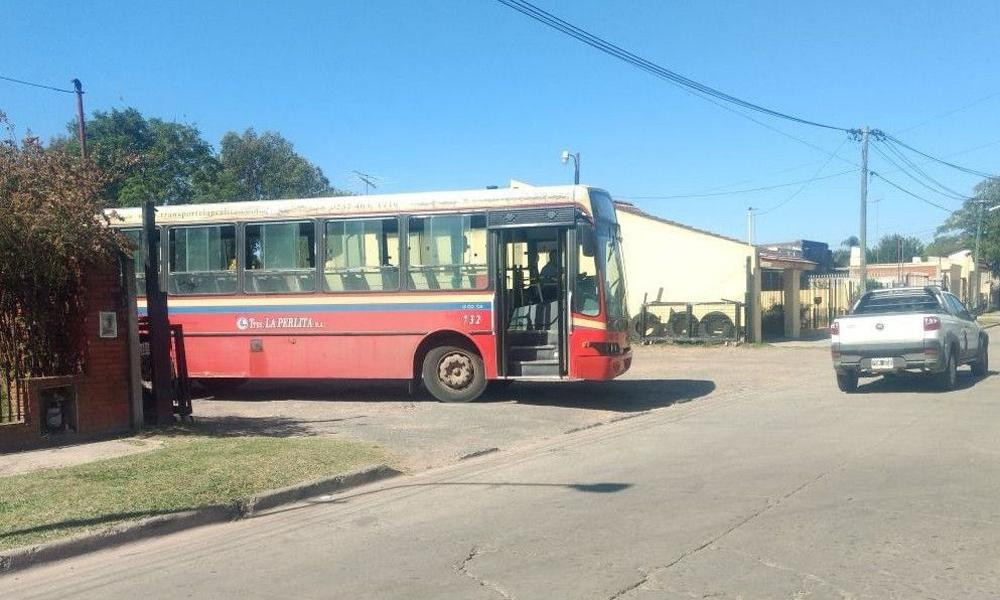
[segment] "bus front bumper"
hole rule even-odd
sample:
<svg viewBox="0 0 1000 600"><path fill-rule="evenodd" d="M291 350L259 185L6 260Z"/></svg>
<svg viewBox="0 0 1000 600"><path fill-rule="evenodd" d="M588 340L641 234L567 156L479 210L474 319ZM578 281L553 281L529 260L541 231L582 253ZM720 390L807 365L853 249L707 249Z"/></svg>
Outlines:
<svg viewBox="0 0 1000 600"><path fill-rule="evenodd" d="M577 371L574 377L578 379L604 381L613 379L627 372L631 366L632 358L631 348L625 348L621 353L613 355L601 355L581 356L576 359Z"/></svg>

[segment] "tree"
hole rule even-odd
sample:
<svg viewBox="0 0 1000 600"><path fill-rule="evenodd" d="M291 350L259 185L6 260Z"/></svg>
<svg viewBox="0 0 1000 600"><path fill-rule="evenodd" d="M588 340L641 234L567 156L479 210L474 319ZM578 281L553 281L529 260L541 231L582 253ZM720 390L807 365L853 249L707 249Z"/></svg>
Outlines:
<svg viewBox="0 0 1000 600"><path fill-rule="evenodd" d="M269 131L259 135L250 127L242 135L231 131L224 136L221 143L220 160L223 166L226 183L235 194L234 199L257 200L334 195L343 195L344 193L332 187L320 168L312 164L294 151L293 145L278 133Z"/></svg>
<svg viewBox="0 0 1000 600"><path fill-rule="evenodd" d="M851 236L841 242L840 248L839 248L833 252L833 256L834 266L839 268L848 267L850 262L850 258L851 248L860 246L860 242L857 236Z"/></svg>
<svg viewBox="0 0 1000 600"><path fill-rule="evenodd" d="M866 253L867 263L881 263L910 262L913 257L925 257L925 247L922 241L916 237L897 234L890 234L882 237L874 248L869 248Z"/></svg>
<svg viewBox="0 0 1000 600"><path fill-rule="evenodd" d="M974 250L977 231L981 216L980 257L991 272L1000 274L1000 210L992 211L985 210L1000 204L1000 178L991 178L980 182L974 189L974 197L965 201L963 207L953 213L937 231L939 238L950 237L961 240L960 249Z"/></svg>
<svg viewBox="0 0 1000 600"><path fill-rule="evenodd" d="M114 185L118 170L103 170L92 160L85 161L58 150L46 150L36 138L28 138L18 143L11 135L0 142L0 375L7 398L12 398L10 385L27 377L74 374L80 370L85 349L82 327L84 311L84 273L89 265L112 260L128 246L122 235L109 227L102 210L101 192ZM0 126L6 125L6 118L0 112ZM18 385L15 389L19 397L24 390Z"/></svg>
<svg viewBox="0 0 1000 600"><path fill-rule="evenodd" d="M962 236L957 234L953 235L938 235L926 248L926 252L928 256L948 256L966 248Z"/></svg>
<svg viewBox="0 0 1000 600"><path fill-rule="evenodd" d="M100 194L106 206L138 206L151 199L158 204L181 204L204 200L209 195L225 189L220 182L222 178L222 166L214 155L212 148L201 136L199 131L194 125L168 121L155 118L147 119L136 109L129 108L122 110L114 109L109 112L95 111L87 124L88 153L98 166L105 169L131 158L132 165L121 179L117 179ZM69 136L53 140L52 146L68 153L79 153L78 141L75 136L76 126L74 122L67 125Z"/></svg>

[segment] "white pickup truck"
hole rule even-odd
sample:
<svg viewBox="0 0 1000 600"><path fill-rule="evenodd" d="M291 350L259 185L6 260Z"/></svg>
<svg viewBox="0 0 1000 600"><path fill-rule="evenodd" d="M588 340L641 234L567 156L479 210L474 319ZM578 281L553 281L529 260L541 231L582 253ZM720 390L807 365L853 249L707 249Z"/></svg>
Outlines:
<svg viewBox="0 0 1000 600"><path fill-rule="evenodd" d="M874 290L864 294L854 306L850 314L837 319L831 327L831 352L839 390L850 393L857 391L859 376L875 376L910 371L922 372L932 375L938 387L944 391L956 388L958 366L970 363L974 375L982 376L988 373L988 336L960 301L954 295L934 286Z"/></svg>

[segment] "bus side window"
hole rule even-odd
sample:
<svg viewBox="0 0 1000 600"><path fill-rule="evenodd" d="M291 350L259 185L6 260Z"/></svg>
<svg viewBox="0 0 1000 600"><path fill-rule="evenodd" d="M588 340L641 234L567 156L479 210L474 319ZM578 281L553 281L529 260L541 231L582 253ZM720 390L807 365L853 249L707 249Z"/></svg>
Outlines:
<svg viewBox="0 0 1000 600"><path fill-rule="evenodd" d="M174 227L169 230L169 271L168 286L170 293L179 295L198 294L232 294L237 292L237 275L235 267L236 255L236 238L234 225L216 225L193 227Z"/></svg>
<svg viewBox="0 0 1000 600"><path fill-rule="evenodd" d="M416 290L442 290L485 289L488 285L486 215L441 215L425 217L410 217L408 246L409 262L407 269L409 288Z"/></svg>
<svg viewBox="0 0 1000 600"><path fill-rule="evenodd" d="M135 272L137 297L146 297L145 261L144 256L145 248L143 242L142 230L138 229L127 229L121 231L130 240L133 245L133 263Z"/></svg>
<svg viewBox="0 0 1000 600"><path fill-rule="evenodd" d="M316 290L315 258L315 223L307 222L288 222L248 224L245 229L245 291L249 293L312 293Z"/></svg>
<svg viewBox="0 0 1000 600"><path fill-rule="evenodd" d="M394 218L328 221L325 226L326 256L324 264L324 289L331 292L350 291L390 291L399 289L399 253L400 245L398 220Z"/></svg>

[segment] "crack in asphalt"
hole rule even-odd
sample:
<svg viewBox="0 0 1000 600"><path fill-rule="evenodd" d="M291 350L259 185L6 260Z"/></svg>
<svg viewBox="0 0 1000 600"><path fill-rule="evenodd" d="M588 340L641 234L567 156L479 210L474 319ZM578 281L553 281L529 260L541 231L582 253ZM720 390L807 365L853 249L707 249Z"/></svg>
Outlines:
<svg viewBox="0 0 1000 600"><path fill-rule="evenodd" d="M495 583L477 576L469 571L468 567L470 563L482 554L479 547L473 546L463 560L456 564L454 567L457 572L471 579L484 588L493 592L505 600L514 600L514 597L510 595Z"/></svg>
<svg viewBox="0 0 1000 600"><path fill-rule="evenodd" d="M596 428L647 415L653 413L652 409L643 411L616 416L605 420L591 423L569 429L563 432L564 435L571 434Z"/></svg>
<svg viewBox="0 0 1000 600"><path fill-rule="evenodd" d="M803 577L803 579L829 587L838 593L843 600L853 600L856 596L851 592L841 588L835 584L812 573L781 564L774 561L726 546L718 546L719 549L733 553L755 561L769 568L791 573ZM803 593L807 590L801 590Z"/></svg>
<svg viewBox="0 0 1000 600"><path fill-rule="evenodd" d="M638 570L644 576L640 580L621 589L608 598L610 600L614 600L622 597L626 594L645 585L648 581L650 573L640 568Z"/></svg>
<svg viewBox="0 0 1000 600"><path fill-rule="evenodd" d="M896 436L912 427L918 422L931 414L936 407L932 407L903 425L895 429L870 446L865 451L845 459L838 464L787 492L773 501L769 501L761 508L722 532L714 536L702 544L681 554L670 563L641 572L645 575L641 580L610 596L608 600L615 600L634 590L641 588L648 584L651 577L655 577L671 568L687 558L694 555L711 546L723 538L769 511L779 506L786 500L831 475L848 467L851 463L859 458L869 455ZM846 593L842 590L837 589L842 594Z"/></svg>

